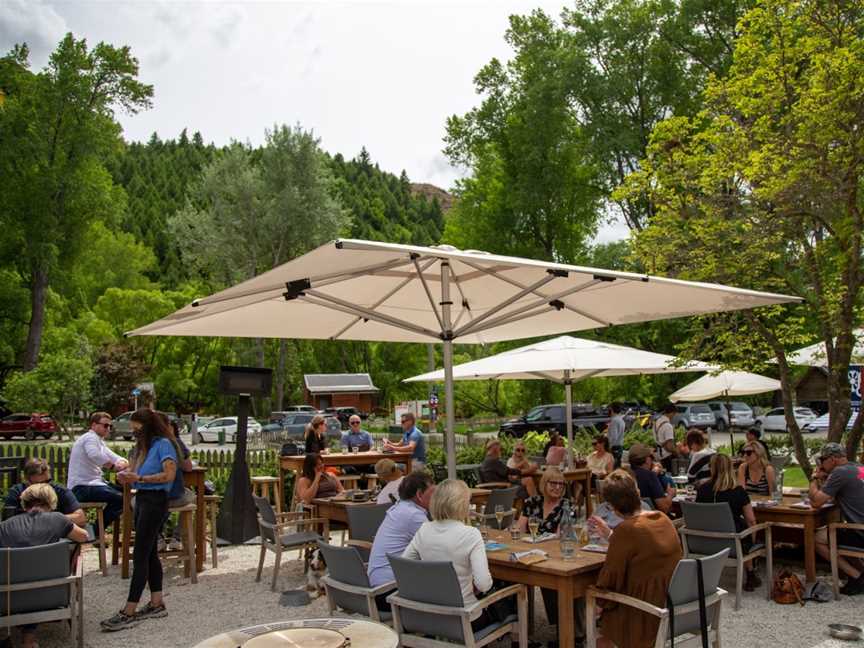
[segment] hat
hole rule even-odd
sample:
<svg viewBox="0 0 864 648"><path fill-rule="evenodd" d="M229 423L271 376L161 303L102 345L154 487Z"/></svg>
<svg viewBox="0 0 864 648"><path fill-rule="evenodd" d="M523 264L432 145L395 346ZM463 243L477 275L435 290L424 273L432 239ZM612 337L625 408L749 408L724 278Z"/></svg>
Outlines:
<svg viewBox="0 0 864 648"><path fill-rule="evenodd" d="M640 443L635 443L630 448L628 456L630 460L637 459L645 459L648 457L653 455L653 450L645 445Z"/></svg>
<svg viewBox="0 0 864 648"><path fill-rule="evenodd" d="M834 456L841 457L846 457L846 450L840 443L830 442L822 446L818 458L823 459Z"/></svg>
<svg viewBox="0 0 864 648"><path fill-rule="evenodd" d="M397 465L393 460L385 458L378 461L375 465L375 471L378 477L383 478L393 474L397 469Z"/></svg>

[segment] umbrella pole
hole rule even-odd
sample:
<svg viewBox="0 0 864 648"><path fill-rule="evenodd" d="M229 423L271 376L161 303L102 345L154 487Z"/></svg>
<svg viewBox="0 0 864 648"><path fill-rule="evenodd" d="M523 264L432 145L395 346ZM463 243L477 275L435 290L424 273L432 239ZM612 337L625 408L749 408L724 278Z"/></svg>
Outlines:
<svg viewBox="0 0 864 648"><path fill-rule="evenodd" d="M572 383L569 370L565 370L564 375L565 397L565 414L566 430L568 445L568 450L567 454L568 460L568 469L574 469L573 440L572 402Z"/></svg>
<svg viewBox="0 0 864 648"><path fill-rule="evenodd" d="M734 436L732 424L731 407L731 403L729 400L729 395L727 390L726 397L726 401L725 405L727 409L727 415L729 419L728 423L728 427L730 436L730 456L735 456L734 449Z"/></svg>
<svg viewBox="0 0 864 648"><path fill-rule="evenodd" d="M445 379L445 405L446 409L445 444L448 478L456 479L455 415L455 409L453 387L453 351L452 344L450 285L449 263L441 262L441 322L443 326L442 336L443 344L443 360Z"/></svg>

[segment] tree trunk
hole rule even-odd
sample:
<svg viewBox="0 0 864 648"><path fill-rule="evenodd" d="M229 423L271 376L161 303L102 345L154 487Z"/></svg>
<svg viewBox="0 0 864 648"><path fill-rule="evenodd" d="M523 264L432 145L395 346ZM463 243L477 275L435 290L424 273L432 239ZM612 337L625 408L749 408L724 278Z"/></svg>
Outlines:
<svg viewBox="0 0 864 648"><path fill-rule="evenodd" d="M859 411L847 438L847 456L850 461L856 461L862 436L864 432L864 406Z"/></svg>
<svg viewBox="0 0 864 648"><path fill-rule="evenodd" d="M279 340L276 379L275 410L279 411L283 410L285 378L285 372L287 353L287 341L283 338Z"/></svg>
<svg viewBox="0 0 864 648"><path fill-rule="evenodd" d="M31 281L31 316L24 357L22 362L24 371L30 371L36 367L38 359L44 327L45 306L48 286L48 271L43 268L39 268L34 271Z"/></svg>

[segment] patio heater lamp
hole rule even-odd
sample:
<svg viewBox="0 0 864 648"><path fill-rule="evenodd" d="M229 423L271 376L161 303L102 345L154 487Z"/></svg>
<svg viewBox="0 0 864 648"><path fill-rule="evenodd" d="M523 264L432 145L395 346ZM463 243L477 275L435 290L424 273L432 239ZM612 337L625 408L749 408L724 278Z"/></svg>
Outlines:
<svg viewBox="0 0 864 648"><path fill-rule="evenodd" d="M219 393L232 396L238 396L238 419L235 450L231 472L217 524L218 536L233 544L239 544L257 536L258 527L254 504L251 493L249 468L246 459L248 419L251 397L269 395L272 387L272 370L263 368L221 366L219 377Z"/></svg>

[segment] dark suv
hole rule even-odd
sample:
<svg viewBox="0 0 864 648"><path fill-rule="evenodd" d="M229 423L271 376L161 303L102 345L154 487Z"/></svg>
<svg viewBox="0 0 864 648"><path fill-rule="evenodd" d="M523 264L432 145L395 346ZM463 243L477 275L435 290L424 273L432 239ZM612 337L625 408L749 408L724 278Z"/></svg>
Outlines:
<svg viewBox="0 0 864 648"><path fill-rule="evenodd" d="M503 422L499 429L499 434L517 437L523 437L527 431L546 431L557 430L561 435L566 434L566 421L564 417L565 405L559 404L535 406L525 416ZM589 404L575 404L571 410L574 429L594 427L599 431L605 430L611 418L607 408L596 408Z"/></svg>
<svg viewBox="0 0 864 648"><path fill-rule="evenodd" d="M328 407L323 412L324 416L331 416L338 419L343 430L347 430L349 426L348 423L350 417L356 415L363 419L367 416L354 407Z"/></svg>

